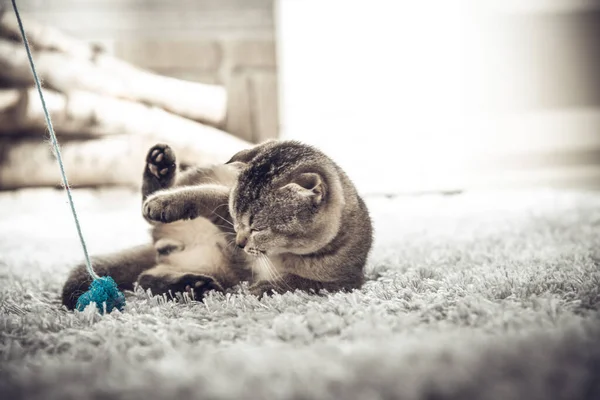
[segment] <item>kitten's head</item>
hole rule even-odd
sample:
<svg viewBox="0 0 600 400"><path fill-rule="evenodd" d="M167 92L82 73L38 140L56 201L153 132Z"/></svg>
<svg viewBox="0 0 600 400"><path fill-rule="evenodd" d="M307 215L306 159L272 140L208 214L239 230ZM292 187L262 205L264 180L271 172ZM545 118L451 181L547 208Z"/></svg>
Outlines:
<svg viewBox="0 0 600 400"><path fill-rule="evenodd" d="M317 150L296 142L269 142L244 153L236 155L230 162L239 164L241 171L230 197L230 208L236 232L236 244L252 255L265 254L270 255L283 253L306 254L312 253L322 248L332 240L338 232L340 215L343 207L343 191L338 177L331 161Z"/></svg>

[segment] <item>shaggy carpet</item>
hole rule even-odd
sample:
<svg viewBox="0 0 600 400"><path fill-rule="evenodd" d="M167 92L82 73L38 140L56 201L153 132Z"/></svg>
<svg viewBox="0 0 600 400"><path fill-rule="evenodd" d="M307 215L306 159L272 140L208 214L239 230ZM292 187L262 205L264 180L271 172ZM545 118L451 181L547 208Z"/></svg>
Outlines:
<svg viewBox="0 0 600 400"><path fill-rule="evenodd" d="M542 191L368 198L376 229L376 241L368 267L369 282L360 291L318 297L298 292L260 300L246 293L246 286L228 295L210 295L203 303L184 301L174 302L139 291L128 293L127 310L102 317L89 308L82 313L62 310L58 293L70 267L83 258L64 193L53 190L26 190L0 195L0 397L8 399L269 399L600 399L600 193ZM98 254L147 241L147 228L140 215L140 197L123 190L79 190L74 193L91 253Z"/></svg>

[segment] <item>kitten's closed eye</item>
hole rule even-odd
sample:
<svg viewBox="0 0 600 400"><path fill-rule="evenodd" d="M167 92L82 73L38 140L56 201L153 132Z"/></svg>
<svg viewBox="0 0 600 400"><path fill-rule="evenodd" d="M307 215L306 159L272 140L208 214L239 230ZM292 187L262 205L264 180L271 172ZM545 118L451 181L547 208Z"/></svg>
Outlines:
<svg viewBox="0 0 600 400"><path fill-rule="evenodd" d="M267 229L268 227L265 225L261 223L256 223L254 220L254 215L251 215L248 220L250 227L249 226L250 230L251 233L263 231Z"/></svg>

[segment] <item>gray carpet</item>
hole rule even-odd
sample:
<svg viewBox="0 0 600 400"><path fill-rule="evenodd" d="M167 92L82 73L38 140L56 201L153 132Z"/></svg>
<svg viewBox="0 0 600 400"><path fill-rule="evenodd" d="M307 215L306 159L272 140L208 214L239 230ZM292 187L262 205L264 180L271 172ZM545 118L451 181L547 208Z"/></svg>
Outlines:
<svg viewBox="0 0 600 400"><path fill-rule="evenodd" d="M367 199L376 224L376 243L368 268L370 280L360 292L321 297L292 293L259 301L241 289L237 294L209 296L204 303L173 302L151 297L141 291L129 293L126 311L102 317L90 311L73 313L61 309L58 293L70 267L82 257L64 193L48 189L0 194L0 397L8 399L252 399L271 398L322 399L600 399L600 325L597 313L600 302L600 193L540 191ZM97 254L144 242L147 236L138 196L119 190L99 192L81 189L75 196L91 252Z"/></svg>

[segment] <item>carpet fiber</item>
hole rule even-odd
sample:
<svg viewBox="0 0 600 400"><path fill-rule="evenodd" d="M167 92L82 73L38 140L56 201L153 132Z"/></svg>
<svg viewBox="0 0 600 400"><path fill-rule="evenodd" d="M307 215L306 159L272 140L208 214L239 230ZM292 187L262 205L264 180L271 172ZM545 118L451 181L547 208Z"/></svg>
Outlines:
<svg viewBox="0 0 600 400"><path fill-rule="evenodd" d="M209 296L204 303L166 301L140 291L128 293L126 310L102 317L89 308L83 313L62 310L58 296L69 269L83 258L64 193L53 190L28 190L0 195L0 392L5 399L188 399L249 399L272 398L325 399L600 399L600 193L543 191L504 193L470 193L451 196L428 196L367 199L376 226L376 241L368 267L369 281L360 292L319 297L296 292L260 300L245 293L246 287L234 294ZM78 190L74 193L91 253L97 254L146 242L148 230L141 217L139 196L122 190Z"/></svg>

